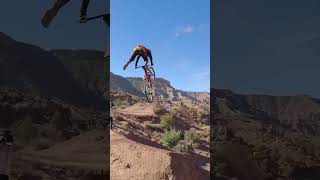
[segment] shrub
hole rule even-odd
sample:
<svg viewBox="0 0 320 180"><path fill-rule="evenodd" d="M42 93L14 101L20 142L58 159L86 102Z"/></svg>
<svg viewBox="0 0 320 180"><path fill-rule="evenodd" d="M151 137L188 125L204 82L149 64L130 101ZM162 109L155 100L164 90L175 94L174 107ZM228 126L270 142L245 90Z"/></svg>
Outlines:
<svg viewBox="0 0 320 180"><path fill-rule="evenodd" d="M128 125L130 124L126 121L120 121L120 124L126 127L130 126Z"/></svg>
<svg viewBox="0 0 320 180"><path fill-rule="evenodd" d="M254 159L259 160L267 159L269 156L269 149L263 144L259 144L253 148L253 155Z"/></svg>
<svg viewBox="0 0 320 180"><path fill-rule="evenodd" d="M182 141L181 141L174 147L174 151L175 150L179 152L191 152L192 150L192 146Z"/></svg>
<svg viewBox="0 0 320 180"><path fill-rule="evenodd" d="M178 110L175 108L174 108L170 110L169 114L174 117L175 116L176 116Z"/></svg>
<svg viewBox="0 0 320 180"><path fill-rule="evenodd" d="M160 113L161 115L162 110L163 109L159 106L157 106L153 108L155 114L159 115Z"/></svg>
<svg viewBox="0 0 320 180"><path fill-rule="evenodd" d="M170 130L165 132L162 136L160 140L160 143L163 145L167 147L172 148L177 145L180 139L181 132L179 129L178 131L174 129L172 129Z"/></svg>
<svg viewBox="0 0 320 180"><path fill-rule="evenodd" d="M161 116L160 121L161 127L168 129L170 129L173 123L173 118L174 116L170 113L166 113L165 115Z"/></svg>
<svg viewBox="0 0 320 180"><path fill-rule="evenodd" d="M199 138L194 128L191 128L189 131L185 131L184 135L184 139L188 142L192 144L195 143L198 139Z"/></svg>
<svg viewBox="0 0 320 180"><path fill-rule="evenodd" d="M193 110L190 108L186 106L181 107L178 111L180 115L180 116L188 119L194 119Z"/></svg>
<svg viewBox="0 0 320 180"><path fill-rule="evenodd" d="M18 141L23 144L26 144L30 143L34 135L34 130L32 126L32 120L28 115L25 119L21 120L19 125L16 130L16 136Z"/></svg>

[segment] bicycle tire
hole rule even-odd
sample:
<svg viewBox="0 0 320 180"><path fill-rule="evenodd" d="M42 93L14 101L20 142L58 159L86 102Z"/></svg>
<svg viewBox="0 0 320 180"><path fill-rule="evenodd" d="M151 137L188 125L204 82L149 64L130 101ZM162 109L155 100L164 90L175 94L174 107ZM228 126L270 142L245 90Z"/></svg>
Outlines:
<svg viewBox="0 0 320 180"><path fill-rule="evenodd" d="M154 100L154 94L153 90L152 83L148 82L150 83L145 83L144 87L145 95L146 98L149 103L152 103Z"/></svg>
<svg viewBox="0 0 320 180"><path fill-rule="evenodd" d="M155 81L156 80L155 71L153 67L150 66L148 67L149 71L153 77L153 81Z"/></svg>

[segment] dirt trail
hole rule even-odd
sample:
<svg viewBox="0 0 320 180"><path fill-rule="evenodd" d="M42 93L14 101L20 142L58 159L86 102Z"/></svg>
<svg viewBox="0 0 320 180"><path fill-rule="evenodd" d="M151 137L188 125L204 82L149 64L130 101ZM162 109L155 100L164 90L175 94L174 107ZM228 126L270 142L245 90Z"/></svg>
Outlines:
<svg viewBox="0 0 320 180"><path fill-rule="evenodd" d="M157 105L150 103L137 103L133 105L125 108L123 109L118 108L113 110L113 115L118 116L120 116L127 120L133 120L137 122L143 123L145 121L151 121L154 123L159 123L160 121L160 117L154 113L154 107Z"/></svg>
<svg viewBox="0 0 320 180"><path fill-rule="evenodd" d="M160 125L160 117L154 113L154 106L160 105L155 103L142 103L140 102L123 109L115 108L112 113L116 119L114 129L110 134L110 161L111 179L122 180L130 179L137 180L157 180L161 179L168 180L189 180L200 179L202 180L209 179L209 172L208 168L209 158L199 154L186 154L174 152L158 143L158 141L161 135L161 132L147 128L147 125ZM145 124L146 120L150 123Z"/></svg>
<svg viewBox="0 0 320 180"><path fill-rule="evenodd" d="M154 109L153 109L155 105L150 103L137 103L124 109L118 109L117 112L123 114L129 115L144 116L155 116Z"/></svg>
<svg viewBox="0 0 320 180"><path fill-rule="evenodd" d="M31 148L27 148L21 152L20 152L15 155L17 159L24 161L32 162L42 164L46 164L54 166L67 167L95 170L106 170L107 163L106 144L103 139L103 131L94 130L80 135L62 143L57 144L49 149L40 151L35 151Z"/></svg>
<svg viewBox="0 0 320 180"><path fill-rule="evenodd" d="M121 134L112 131L110 132L111 144L110 163L111 179L122 180L132 179L133 180L172 180L170 179L180 180L209 179L208 172L205 171L199 168L189 155L185 155L172 152L164 149L152 147L135 141L128 138Z"/></svg>

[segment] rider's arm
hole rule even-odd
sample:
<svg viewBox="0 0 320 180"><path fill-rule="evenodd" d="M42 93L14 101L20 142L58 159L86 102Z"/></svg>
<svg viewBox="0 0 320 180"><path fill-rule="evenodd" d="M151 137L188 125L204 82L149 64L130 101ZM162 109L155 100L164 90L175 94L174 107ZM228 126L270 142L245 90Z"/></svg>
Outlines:
<svg viewBox="0 0 320 180"><path fill-rule="evenodd" d="M151 52L149 50L148 55L149 56L151 63L152 66L153 64L153 60Z"/></svg>
<svg viewBox="0 0 320 180"><path fill-rule="evenodd" d="M135 64L135 68L137 68L138 62L141 56L138 56L138 57Z"/></svg>

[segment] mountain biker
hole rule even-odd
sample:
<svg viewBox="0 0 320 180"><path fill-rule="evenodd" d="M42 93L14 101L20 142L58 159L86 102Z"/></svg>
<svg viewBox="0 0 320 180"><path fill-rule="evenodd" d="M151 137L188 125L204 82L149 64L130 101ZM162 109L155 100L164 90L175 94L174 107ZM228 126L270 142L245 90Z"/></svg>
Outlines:
<svg viewBox="0 0 320 180"><path fill-rule="evenodd" d="M43 16L41 21L42 25L47 29L53 19L58 13L60 9L70 1L71 0L55 0L55 2L53 6L45 12L44 16ZM80 13L80 22L85 22L87 19L87 10L90 0L82 0L82 3Z"/></svg>
<svg viewBox="0 0 320 180"><path fill-rule="evenodd" d="M135 64L135 69L137 69L138 62L140 58L140 57L144 57L143 58L145 62L145 67L148 64L149 58L151 62L151 66L153 66L153 61L152 57L151 50L147 48L143 45L137 45L134 49L132 53L131 57L125 65L123 66L123 70L125 70L130 63L135 60L136 57L138 56L138 57ZM143 67L143 68L145 72L146 75L146 70L144 66Z"/></svg>

